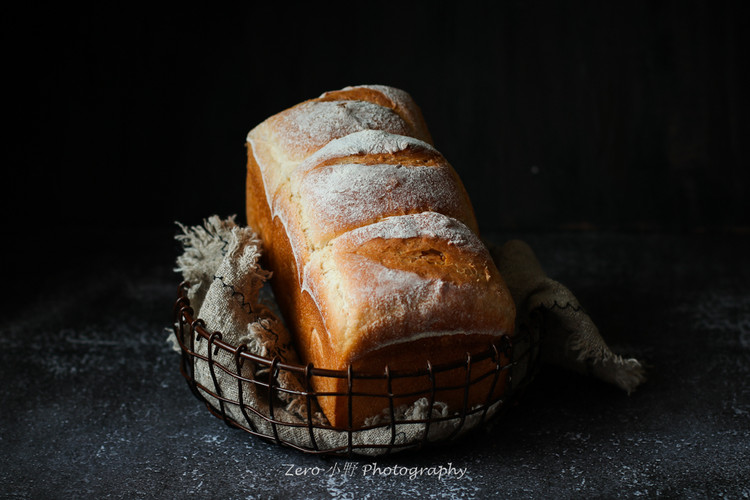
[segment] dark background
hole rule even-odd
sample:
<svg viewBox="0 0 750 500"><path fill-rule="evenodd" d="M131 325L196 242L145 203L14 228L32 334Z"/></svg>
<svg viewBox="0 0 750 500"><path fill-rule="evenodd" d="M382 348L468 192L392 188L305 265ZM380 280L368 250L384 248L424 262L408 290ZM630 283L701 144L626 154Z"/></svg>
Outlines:
<svg viewBox="0 0 750 500"><path fill-rule="evenodd" d="M64 232L70 228L163 227L171 235L173 220L196 223L210 214L244 213L245 134L264 118L324 91L362 83L388 84L408 90L422 108L436 144L463 177L484 232L573 229L645 231L748 230L750 223L748 160L748 8L745 2L579 2L508 1L504 2L398 3L359 2L338 9L324 4L218 7L206 3L143 10L133 6L80 8L62 4L26 8L3 16L5 104L9 128L4 201L12 230L54 226Z"/></svg>
<svg viewBox="0 0 750 500"><path fill-rule="evenodd" d="M129 4L79 7L62 4L5 7L0 17L3 132L3 293L0 309L0 485L13 498L181 498L188 496L315 498L337 496L495 498L746 497L750 495L750 174L748 167L748 2L666 1L513 1L460 3L351 3L344 8L321 3L226 7L204 4L141 7ZM329 462L266 443L224 426L196 401L178 371L178 358L165 341L179 276L174 272L176 220L195 225L211 214L244 216L245 135L264 118L327 90L363 83L389 84L409 91L422 108L436 144L464 179L486 238L495 244L516 236L529 242L549 275L574 291L614 351L646 363L648 380L631 397L597 380L544 365L529 391L497 424L451 446L394 458L396 464L468 466L473 480L455 481L347 478L287 480L284 463L315 466Z"/></svg>

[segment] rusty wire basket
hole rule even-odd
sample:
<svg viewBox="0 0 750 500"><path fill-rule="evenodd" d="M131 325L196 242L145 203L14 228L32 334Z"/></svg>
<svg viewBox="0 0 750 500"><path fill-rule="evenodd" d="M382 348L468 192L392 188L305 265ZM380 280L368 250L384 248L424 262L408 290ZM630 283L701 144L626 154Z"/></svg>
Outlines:
<svg viewBox="0 0 750 500"><path fill-rule="evenodd" d="M181 372L196 397L204 403L210 412L227 424L269 441L308 453L331 455L382 455L451 440L496 418L528 385L537 369L539 357L539 338L537 329L526 326L518 328L514 335L501 337L483 352L464 354L453 362L401 371L385 369L382 374L358 373L349 366L349 370L327 370L308 365L294 365L248 353L247 345L231 345L223 341L221 332L210 331L202 320L196 317L187 296L189 283L185 282L179 286L173 313L174 332L181 351ZM326 422L315 421L310 410L304 419L287 419L279 406L279 395L290 394L305 399L308 408L313 408L318 397L334 396L347 398L348 425L335 428ZM352 411L360 398L382 398L383 418L365 425L353 426ZM311 382L314 377L344 379L346 392L316 392ZM426 407L425 417L404 416L398 410L400 401L420 399ZM464 404L447 412L440 404L441 395L449 391L462 391ZM301 382L302 390L292 390L281 387L278 381L282 372L292 372ZM377 393L355 390L356 382L362 380L380 380L384 390ZM423 389L399 393L399 381L420 379ZM248 376L242 371L245 363L253 363L268 374L263 378ZM479 387L487 393L482 403L469 406L469 392L475 394ZM440 375L460 370L462 382L443 383ZM264 397L268 405L254 405L246 396L249 390ZM490 369L475 370L479 364Z"/></svg>

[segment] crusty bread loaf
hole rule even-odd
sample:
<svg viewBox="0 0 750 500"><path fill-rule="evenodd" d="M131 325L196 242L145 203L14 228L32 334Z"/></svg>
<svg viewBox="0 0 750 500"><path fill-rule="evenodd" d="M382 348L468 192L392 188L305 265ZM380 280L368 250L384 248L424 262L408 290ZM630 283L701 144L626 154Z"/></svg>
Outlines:
<svg viewBox="0 0 750 500"><path fill-rule="evenodd" d="M274 272L271 284L304 362L322 368L382 374L387 369L426 368L428 360L435 365L487 349L492 341L513 331L515 310L510 294L477 233L477 225L467 193L452 167L434 147L421 113L407 92L384 86L358 86L331 92L304 102L267 119L248 134L247 219L264 241L266 265ZM356 396L350 423L346 397L332 395L318 398L322 409L334 427L357 426L389 405L386 398ZM347 379L312 377L317 392L347 393ZM429 389L430 380L420 381L394 380L393 392ZM388 393L383 381L357 381L353 392ZM464 391L455 390L438 393L435 398L456 407L464 404ZM461 385L466 377L465 370L455 370L438 382ZM471 391L469 405L486 401L488 384ZM413 401L416 397L399 398L398 404Z"/></svg>

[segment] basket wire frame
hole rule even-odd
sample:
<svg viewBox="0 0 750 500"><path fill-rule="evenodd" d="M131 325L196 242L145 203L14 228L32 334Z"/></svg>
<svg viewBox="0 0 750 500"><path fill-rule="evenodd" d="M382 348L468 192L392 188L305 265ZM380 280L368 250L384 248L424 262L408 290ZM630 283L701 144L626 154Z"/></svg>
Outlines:
<svg viewBox="0 0 750 500"><path fill-rule="evenodd" d="M507 335L500 337L483 352L475 354L468 353L453 362L434 365L428 360L424 368L393 371L387 365L382 374L355 372L350 364L346 370L333 370L282 362L278 357L266 358L250 353L246 344L235 346L224 341L222 332L209 330L203 320L196 317L187 295L190 284L186 280L178 286L178 296L173 308L173 328L181 353L180 371L195 396L205 404L210 413L224 421L228 426L238 428L265 440L312 454L351 456L364 449L379 450L380 455L411 448L420 448L439 441L430 439L430 427L440 422L459 418L457 426L443 441L450 441L462 433L468 416L479 415L478 428L508 408L508 403L518 397L531 381L538 367L539 343L529 327L520 328L512 337ZM275 414L278 394L282 392L304 397L309 410L320 395L346 397L348 423L344 428L313 422L313 411L307 411L306 422L292 422L278 419ZM385 399L388 417L385 422L357 427L353 425L354 398L373 397ZM396 415L396 398L428 398L428 418L399 420ZM463 390L463 403L458 411L445 416L432 416L440 392ZM388 426L391 440L387 443L354 443L354 432L377 428ZM265 391L268 401L268 414L248 404L243 398L243 384L254 384L258 392ZM346 392L318 392L313 389L312 377L327 377L346 380ZM424 424L424 432L419 440L396 444L398 424ZM315 430L346 432L346 445L329 447L319 445ZM415 377L429 380L429 388L406 392L394 392L393 381ZM301 445L284 438L279 433L279 426L306 428L310 445ZM484 403L470 408L470 390L491 376L491 382ZM386 393L354 391L356 380L385 380ZM302 382L303 391L279 387L278 376L282 370L294 373ZM237 381L237 400L230 399L223 394L217 370ZM268 369L268 380L241 376L242 365L249 362ZM464 382L440 385L437 381L440 374L461 368L465 371ZM199 359L208 365L212 388L200 383L195 377L195 365ZM488 359L495 365L492 369L473 377L471 368ZM214 359L221 350L231 355L235 366L227 366ZM265 432L256 426L251 416L271 424L271 433ZM244 421L232 417L227 411L227 405L237 405ZM498 394L496 390L498 380L505 373L505 390ZM200 354L195 346L203 341L207 343L206 355ZM520 365L524 368L519 377L515 372ZM212 404L206 395L214 399L219 405Z"/></svg>

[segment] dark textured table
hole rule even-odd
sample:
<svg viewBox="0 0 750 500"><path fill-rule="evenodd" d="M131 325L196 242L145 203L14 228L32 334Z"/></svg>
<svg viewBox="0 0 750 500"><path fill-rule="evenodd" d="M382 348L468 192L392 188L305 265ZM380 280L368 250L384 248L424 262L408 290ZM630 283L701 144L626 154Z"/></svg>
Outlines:
<svg viewBox="0 0 750 500"><path fill-rule="evenodd" d="M179 357L165 341L179 277L171 271L176 251L169 228L103 234L62 231L52 240L61 250L50 257L45 246L16 242L9 268L14 293L4 298L0 354L0 447L0 480L5 498L466 498L707 497L750 498L750 234L632 234L585 232L486 235L492 242L520 236L533 246L549 275L568 285L579 297L614 350L646 360L649 381L630 396L599 381L544 366L527 394L499 420L455 443L383 459L325 459L278 447L223 425L194 398L178 370ZM463 477L403 476L392 472L419 467L466 469ZM374 461L383 473L372 475Z"/></svg>

